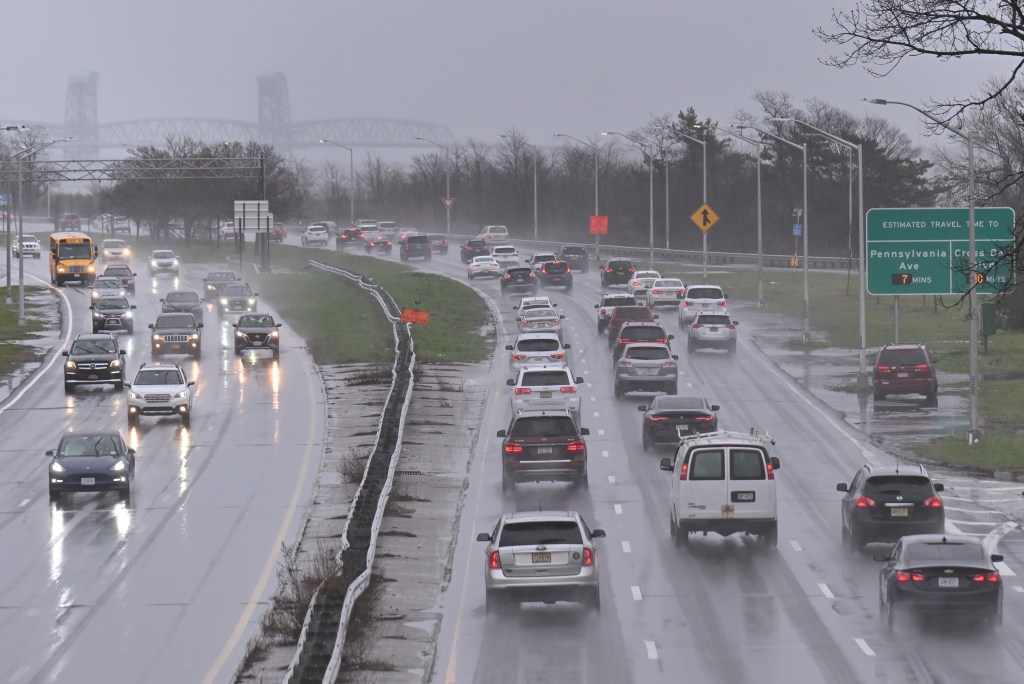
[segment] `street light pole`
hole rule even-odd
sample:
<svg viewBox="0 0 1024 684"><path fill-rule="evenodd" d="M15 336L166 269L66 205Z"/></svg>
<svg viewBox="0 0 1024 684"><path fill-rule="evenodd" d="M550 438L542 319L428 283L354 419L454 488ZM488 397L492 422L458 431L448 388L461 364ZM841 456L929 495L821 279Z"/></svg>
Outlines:
<svg viewBox="0 0 1024 684"><path fill-rule="evenodd" d="M756 175L757 181L757 238L758 250L757 259L758 289L757 304L758 308L763 308L764 304L763 291L763 246L761 178L763 142L743 136L734 132L717 129L722 132L755 146L757 157L757 171Z"/></svg>
<svg viewBox="0 0 1024 684"><path fill-rule="evenodd" d="M6 287L5 298L7 306L11 304L11 294L12 290L11 273L11 221L10 216L13 203L12 190L10 181L7 182L6 189L7 199L4 214L4 219L6 243L8 247L6 257ZM22 131L27 131L31 130L27 126L19 125L5 125L0 128L0 130L7 132ZM13 155L7 160L9 161L13 159ZM19 243L19 253L21 248Z"/></svg>
<svg viewBox="0 0 1024 684"><path fill-rule="evenodd" d="M969 245L967 282L968 286L969 356L969 421L968 444L973 445L980 441L977 392L979 383L978 372L978 326L976 242L975 207L975 177L973 133L967 133L946 123L915 105L906 102L880 99L863 99L867 103L883 105L893 104L911 108L941 127L967 142L968 154L968 219Z"/></svg>
<svg viewBox="0 0 1024 684"><path fill-rule="evenodd" d="M654 270L654 204L653 181L653 167L654 163L653 148L647 145L643 142L633 137L614 131L603 131L602 135L606 136L611 135L616 135L624 138L634 143L648 159L649 173L649 268Z"/></svg>
<svg viewBox="0 0 1024 684"><path fill-rule="evenodd" d="M321 144L327 143L335 145L348 151L350 159L350 227L355 226L354 215L354 207L355 185L354 167L353 148L328 139L319 139Z"/></svg>
<svg viewBox="0 0 1024 684"><path fill-rule="evenodd" d="M586 142L567 134L561 133L556 133L555 136L568 138L592 150L594 158L594 199L595 203L594 210L594 217L599 215L599 200L598 171L598 163L599 159L598 155L599 149L596 144ZM595 261L600 262L600 235L595 233Z"/></svg>
<svg viewBox="0 0 1024 684"><path fill-rule="evenodd" d="M421 140L429 143L444 150L446 154L446 161L445 165L446 175L446 196L445 200L446 216L446 234L450 234L451 230L450 215L450 201L451 196L450 189L450 163L449 148L428 138L422 137L416 137L415 140Z"/></svg>
<svg viewBox="0 0 1024 684"><path fill-rule="evenodd" d="M678 131L674 131L679 135L688 140L701 145L702 149L702 184L703 188L702 195L702 204L707 204L707 147L706 140L702 140ZM707 231L702 231L702 276L704 281L707 282L707 254L708 250L707 241Z"/></svg>
<svg viewBox="0 0 1024 684"><path fill-rule="evenodd" d="M523 141L519 141L525 146L532 148L533 152L533 240L536 241L539 239L538 234L538 205L537 182L537 174L539 149L536 145ZM501 134L499 137L512 140L513 138L506 134Z"/></svg>

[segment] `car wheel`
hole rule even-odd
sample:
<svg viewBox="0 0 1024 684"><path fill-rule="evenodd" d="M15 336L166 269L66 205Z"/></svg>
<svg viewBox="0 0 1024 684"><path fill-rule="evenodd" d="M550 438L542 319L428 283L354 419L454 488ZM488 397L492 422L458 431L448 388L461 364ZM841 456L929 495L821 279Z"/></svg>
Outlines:
<svg viewBox="0 0 1024 684"><path fill-rule="evenodd" d="M600 589L596 587L590 592L588 599L588 605L593 611L599 612L601 608Z"/></svg>
<svg viewBox="0 0 1024 684"><path fill-rule="evenodd" d="M848 548L851 553L860 553L865 543L863 533L855 528L851 526L848 532L848 536L849 544Z"/></svg>
<svg viewBox="0 0 1024 684"><path fill-rule="evenodd" d="M197 360L201 358L201 350L202 349L198 350L193 354L193 358L197 359Z"/></svg>
<svg viewBox="0 0 1024 684"><path fill-rule="evenodd" d="M65 382L64 385L64 390L66 394L73 394L74 392L74 384Z"/></svg>
<svg viewBox="0 0 1024 684"><path fill-rule="evenodd" d="M761 535L761 540L762 546L768 549L773 549L777 547L778 535L777 520L776 522L772 522L768 529Z"/></svg>
<svg viewBox="0 0 1024 684"><path fill-rule="evenodd" d="M425 256L425 259L429 261L430 260L432 259L432 254L428 252Z"/></svg>
<svg viewBox="0 0 1024 684"><path fill-rule="evenodd" d="M92 331L93 334L98 334L100 329L95 326L93 326Z"/></svg>
<svg viewBox="0 0 1024 684"><path fill-rule="evenodd" d="M616 383L614 386L614 395L616 399L621 399L624 395L623 389L620 384Z"/></svg>
<svg viewBox="0 0 1024 684"><path fill-rule="evenodd" d="M61 499L61 492L51 487L48 492L49 494L49 498L50 502L55 503L59 503Z"/></svg>
<svg viewBox="0 0 1024 684"><path fill-rule="evenodd" d="M117 391L123 391L124 387L124 385L123 381L119 381L121 382L115 382L114 385L114 389Z"/></svg>
<svg viewBox="0 0 1024 684"><path fill-rule="evenodd" d="M503 467L502 476L502 491L507 493L508 492L513 492L515 489L515 484L514 480L510 477L507 471Z"/></svg>
<svg viewBox="0 0 1024 684"><path fill-rule="evenodd" d="M989 616L987 623L987 627L990 629L997 629L1003 624L1003 607L1001 599L995 609L992 615Z"/></svg>
<svg viewBox="0 0 1024 684"><path fill-rule="evenodd" d="M644 431L642 437L642 443L644 451L649 451L652 447L650 440L646 431Z"/></svg>
<svg viewBox="0 0 1024 684"><path fill-rule="evenodd" d="M181 414L181 423L183 427L188 428L190 427L190 412L186 412Z"/></svg>
<svg viewBox="0 0 1024 684"><path fill-rule="evenodd" d="M496 613L503 612L507 605L507 602L505 598L501 593L492 590L488 590L485 595L486 613Z"/></svg>
<svg viewBox="0 0 1024 684"><path fill-rule="evenodd" d="M675 383L667 386L666 393L670 395L678 395L678 385Z"/></svg>
<svg viewBox="0 0 1024 684"><path fill-rule="evenodd" d="M884 393L879 392L875 392L873 396L874 400L877 401L881 401L886 399L886 394Z"/></svg>
<svg viewBox="0 0 1024 684"><path fill-rule="evenodd" d="M890 595L887 603L883 607L884 615L887 627L890 631L895 627L897 616L897 612L896 605L891 595Z"/></svg>
<svg viewBox="0 0 1024 684"><path fill-rule="evenodd" d="M130 505L131 497L131 491L130 486L126 488L118 491L118 497L119 501L125 503L126 505Z"/></svg>

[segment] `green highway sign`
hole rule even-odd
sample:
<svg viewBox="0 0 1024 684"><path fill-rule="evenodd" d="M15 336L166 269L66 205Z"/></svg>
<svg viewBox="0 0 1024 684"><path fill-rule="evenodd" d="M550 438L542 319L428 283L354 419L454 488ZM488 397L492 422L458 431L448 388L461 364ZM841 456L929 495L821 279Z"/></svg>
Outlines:
<svg viewBox="0 0 1024 684"><path fill-rule="evenodd" d="M873 295L945 295L962 294L968 291L969 224L967 208L886 208L868 210L866 217L866 258L867 292ZM994 294L1008 290L1014 285L1014 211L1010 208L979 207L975 209L975 254L978 294Z"/></svg>

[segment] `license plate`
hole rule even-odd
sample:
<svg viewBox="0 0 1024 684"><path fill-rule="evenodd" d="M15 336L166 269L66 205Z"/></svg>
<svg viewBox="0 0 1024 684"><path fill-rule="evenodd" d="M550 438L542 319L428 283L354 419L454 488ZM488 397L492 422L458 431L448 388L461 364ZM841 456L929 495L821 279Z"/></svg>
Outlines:
<svg viewBox="0 0 1024 684"><path fill-rule="evenodd" d="M253 346L262 346L263 342L261 341L254 341L252 342Z"/></svg>
<svg viewBox="0 0 1024 684"><path fill-rule="evenodd" d="M81 480L81 485L86 486L91 486L95 485L95 477L82 477Z"/></svg>
<svg viewBox="0 0 1024 684"><path fill-rule="evenodd" d="M897 375L898 378L907 378L909 377L909 373L907 372L898 372Z"/></svg>
<svg viewBox="0 0 1024 684"><path fill-rule="evenodd" d="M547 446L542 446L540 447L536 447L536 454L553 454L553 447Z"/></svg>
<svg viewBox="0 0 1024 684"><path fill-rule="evenodd" d="M639 375L646 375L644 376L654 375L658 373L658 368L638 368L637 370Z"/></svg>
<svg viewBox="0 0 1024 684"><path fill-rule="evenodd" d="M552 392L550 391L543 391L539 394L541 398L551 398L552 396Z"/></svg>
<svg viewBox="0 0 1024 684"><path fill-rule="evenodd" d="M98 375L96 374L91 374L87 376L89 380L98 380Z"/></svg>
<svg viewBox="0 0 1024 684"><path fill-rule="evenodd" d="M551 556L550 552L533 552L532 555L532 563L551 563Z"/></svg>
<svg viewBox="0 0 1024 684"><path fill-rule="evenodd" d="M755 501L754 492L736 492L736 501L741 502L750 502Z"/></svg>
<svg viewBox="0 0 1024 684"><path fill-rule="evenodd" d="M903 507L895 507L890 509L890 513L891 517L909 517L909 508Z"/></svg>
<svg viewBox="0 0 1024 684"><path fill-rule="evenodd" d="M955 577L938 577L938 586L941 588L958 588L959 584L959 578Z"/></svg>
<svg viewBox="0 0 1024 684"><path fill-rule="evenodd" d="M714 326L710 327L709 328L709 332L716 333L719 331L719 328Z"/></svg>

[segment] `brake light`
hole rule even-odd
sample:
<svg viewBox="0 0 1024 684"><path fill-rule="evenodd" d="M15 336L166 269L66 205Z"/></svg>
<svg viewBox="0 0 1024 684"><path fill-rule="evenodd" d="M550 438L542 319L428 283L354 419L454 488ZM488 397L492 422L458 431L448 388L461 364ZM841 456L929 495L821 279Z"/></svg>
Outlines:
<svg viewBox="0 0 1024 684"><path fill-rule="evenodd" d="M930 367L926 364L919 364L915 366L915 370L918 371L927 371Z"/></svg>
<svg viewBox="0 0 1024 684"><path fill-rule="evenodd" d="M507 453L521 453L524 451L524 447L517 443L509 443L504 446L504 451Z"/></svg>
<svg viewBox="0 0 1024 684"><path fill-rule="evenodd" d="M667 345L668 341L666 338L662 338L664 339L653 340L652 343L660 344L664 344Z"/></svg>
<svg viewBox="0 0 1024 684"><path fill-rule="evenodd" d="M563 386L559 389L561 393L577 393L577 386Z"/></svg>
<svg viewBox="0 0 1024 684"><path fill-rule="evenodd" d="M562 353L555 353L557 354L552 354L551 353L550 358L555 359L564 359L566 354Z"/></svg>
<svg viewBox="0 0 1024 684"><path fill-rule="evenodd" d="M896 578L898 582L902 582L913 581L917 582L926 580L924 574L902 571L898 571Z"/></svg>
<svg viewBox="0 0 1024 684"><path fill-rule="evenodd" d="M924 507L937 508L941 508L943 504L941 498L936 495L926 499L923 503Z"/></svg>
<svg viewBox="0 0 1024 684"><path fill-rule="evenodd" d="M855 507L877 507L877 502L870 498L863 495L859 495L855 500Z"/></svg>
<svg viewBox="0 0 1024 684"><path fill-rule="evenodd" d="M612 273L613 271L614 270L610 268L606 268L605 271L608 273Z"/></svg>
<svg viewBox="0 0 1024 684"><path fill-rule="evenodd" d="M1000 582L1000 577L998 572L987 572L972 576L972 580L976 582Z"/></svg>
<svg viewBox="0 0 1024 684"><path fill-rule="evenodd" d="M654 421L665 421L669 419L667 417L659 416L650 416L647 420Z"/></svg>
<svg viewBox="0 0 1024 684"><path fill-rule="evenodd" d="M527 359L526 355L522 354L513 354L512 357L513 360L520 361Z"/></svg>
<svg viewBox="0 0 1024 684"><path fill-rule="evenodd" d="M664 293L661 290L653 289L652 288L651 293L655 295L660 295Z"/></svg>
<svg viewBox="0 0 1024 684"><path fill-rule="evenodd" d="M585 443L581 440L576 440L567 445L566 450L572 452L581 452L585 450Z"/></svg>
<svg viewBox="0 0 1024 684"><path fill-rule="evenodd" d="M680 481L687 481L688 464L684 462L681 467L680 474Z"/></svg>
<svg viewBox="0 0 1024 684"><path fill-rule="evenodd" d="M620 344L626 344L630 341L626 338L621 337L617 339L617 343Z"/></svg>
<svg viewBox="0 0 1024 684"><path fill-rule="evenodd" d="M582 566L590 566L594 564L593 554L592 550L588 548L583 548L583 557Z"/></svg>
<svg viewBox="0 0 1024 684"><path fill-rule="evenodd" d="M774 480L774 469L772 464L769 460L767 463L766 461L767 475L767 480Z"/></svg>
<svg viewBox="0 0 1024 684"><path fill-rule="evenodd" d="M527 394L531 393L531 388L525 387L514 388L514 394L519 395Z"/></svg>
<svg viewBox="0 0 1024 684"><path fill-rule="evenodd" d="M684 307L689 307L693 305L693 303L689 301L684 300L682 304L683 304Z"/></svg>
<svg viewBox="0 0 1024 684"><path fill-rule="evenodd" d="M635 267L630 267L629 271L627 272L631 273L634 273L636 271Z"/></svg>
<svg viewBox="0 0 1024 684"><path fill-rule="evenodd" d="M727 323L725 326L725 328L730 329L734 329L735 327L736 326L732 323Z"/></svg>
<svg viewBox="0 0 1024 684"><path fill-rule="evenodd" d="M632 286L635 287L640 286L642 283L639 281L633 281Z"/></svg>
<svg viewBox="0 0 1024 684"><path fill-rule="evenodd" d="M566 273L570 273L571 271L571 267L567 266L566 269Z"/></svg>
<svg viewBox="0 0 1024 684"><path fill-rule="evenodd" d="M696 322L691 325L691 328L696 329L702 328L703 326L703 324Z"/></svg>
<svg viewBox="0 0 1024 684"><path fill-rule="evenodd" d="M536 275L532 272L530 273L529 274L529 278L536 278Z"/></svg>
<svg viewBox="0 0 1024 684"><path fill-rule="evenodd" d="M492 551L489 558L489 569L501 569L500 555L498 551Z"/></svg>

